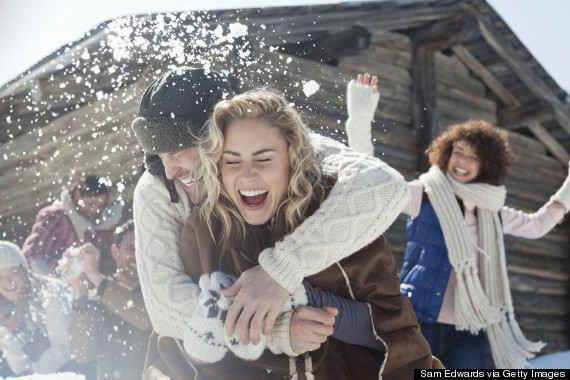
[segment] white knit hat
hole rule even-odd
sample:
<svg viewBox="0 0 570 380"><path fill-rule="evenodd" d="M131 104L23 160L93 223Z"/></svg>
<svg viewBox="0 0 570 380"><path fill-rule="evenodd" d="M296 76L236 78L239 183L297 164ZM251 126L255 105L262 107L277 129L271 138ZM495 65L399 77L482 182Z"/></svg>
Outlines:
<svg viewBox="0 0 570 380"><path fill-rule="evenodd" d="M0 241L0 269L11 267L22 267L27 269L28 267L27 263L23 255L19 246L11 242L7 241Z"/></svg>

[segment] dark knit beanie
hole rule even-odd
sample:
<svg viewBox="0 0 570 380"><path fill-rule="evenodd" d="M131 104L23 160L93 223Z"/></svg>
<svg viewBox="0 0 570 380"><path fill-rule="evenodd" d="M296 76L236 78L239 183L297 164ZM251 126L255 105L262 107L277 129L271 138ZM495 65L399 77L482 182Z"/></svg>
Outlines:
<svg viewBox="0 0 570 380"><path fill-rule="evenodd" d="M145 91L141 99L138 114L132 123L132 127L138 140L144 151L146 169L153 175L160 176L165 174L164 167L158 153L175 153L196 146L205 125L212 113L215 105L221 100L233 97L233 92L227 80L220 74L214 71L200 68L180 67L167 72L152 82Z"/></svg>

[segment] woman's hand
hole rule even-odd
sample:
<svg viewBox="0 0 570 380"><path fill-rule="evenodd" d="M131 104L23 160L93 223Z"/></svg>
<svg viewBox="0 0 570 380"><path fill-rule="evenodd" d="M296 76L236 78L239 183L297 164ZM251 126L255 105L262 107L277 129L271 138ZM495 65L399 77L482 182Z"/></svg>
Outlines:
<svg viewBox="0 0 570 380"><path fill-rule="evenodd" d="M346 131L348 138L348 145L357 151L374 156L374 148L372 140L371 128L371 124L374 118L380 95L378 92L377 85L378 78L367 73L358 75L356 80L352 79L347 86L347 93L346 97L348 117L345 124Z"/></svg>
<svg viewBox="0 0 570 380"><path fill-rule="evenodd" d="M232 336L237 325L238 335L240 340L244 345L249 344L250 340L254 344L259 344L260 338L261 328L265 319L263 330L264 335L269 335L274 325L276 317L289 296L289 292L275 281L262 267L258 265L242 273L238 280L228 289L220 290L219 293L226 297L235 297L226 317L225 328L227 336Z"/></svg>
<svg viewBox="0 0 570 380"><path fill-rule="evenodd" d="M377 85L378 78L374 75L375 76L370 76L369 72L364 74L358 74L357 79L357 83L361 84L365 86L370 86L373 94L377 93L378 92Z"/></svg>
<svg viewBox="0 0 570 380"><path fill-rule="evenodd" d="M297 354L302 354L309 351L317 350L333 333L333 327L338 310L331 307L315 308L307 306L302 306L295 310L291 319L289 332L290 334L291 349Z"/></svg>

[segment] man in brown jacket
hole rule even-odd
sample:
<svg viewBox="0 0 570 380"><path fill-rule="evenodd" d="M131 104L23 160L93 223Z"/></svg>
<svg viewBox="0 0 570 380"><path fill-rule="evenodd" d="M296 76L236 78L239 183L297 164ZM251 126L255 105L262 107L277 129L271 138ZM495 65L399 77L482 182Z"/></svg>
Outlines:
<svg viewBox="0 0 570 380"><path fill-rule="evenodd" d="M71 286L74 298L70 326L70 348L79 363L96 363L97 379L134 379L141 378L148 339L152 328L141 294L135 258L134 225L131 219L117 230L115 242L110 249L117 265L117 272L111 277L102 276L99 267L100 252L92 245L87 244L81 247L75 257L69 257L64 270Z"/></svg>

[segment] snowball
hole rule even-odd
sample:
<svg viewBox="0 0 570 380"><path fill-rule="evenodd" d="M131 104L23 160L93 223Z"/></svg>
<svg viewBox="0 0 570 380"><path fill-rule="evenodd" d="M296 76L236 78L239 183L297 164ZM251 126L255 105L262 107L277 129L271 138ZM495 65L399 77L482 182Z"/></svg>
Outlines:
<svg viewBox="0 0 570 380"><path fill-rule="evenodd" d="M248 29L247 25L245 25L238 23L233 23L229 25L230 33L230 35L234 37L235 38L245 36L247 36L248 30Z"/></svg>
<svg viewBox="0 0 570 380"><path fill-rule="evenodd" d="M303 84L303 91L305 95L305 96L309 97L316 93L319 89L320 87L318 83L313 80L310 81Z"/></svg>

